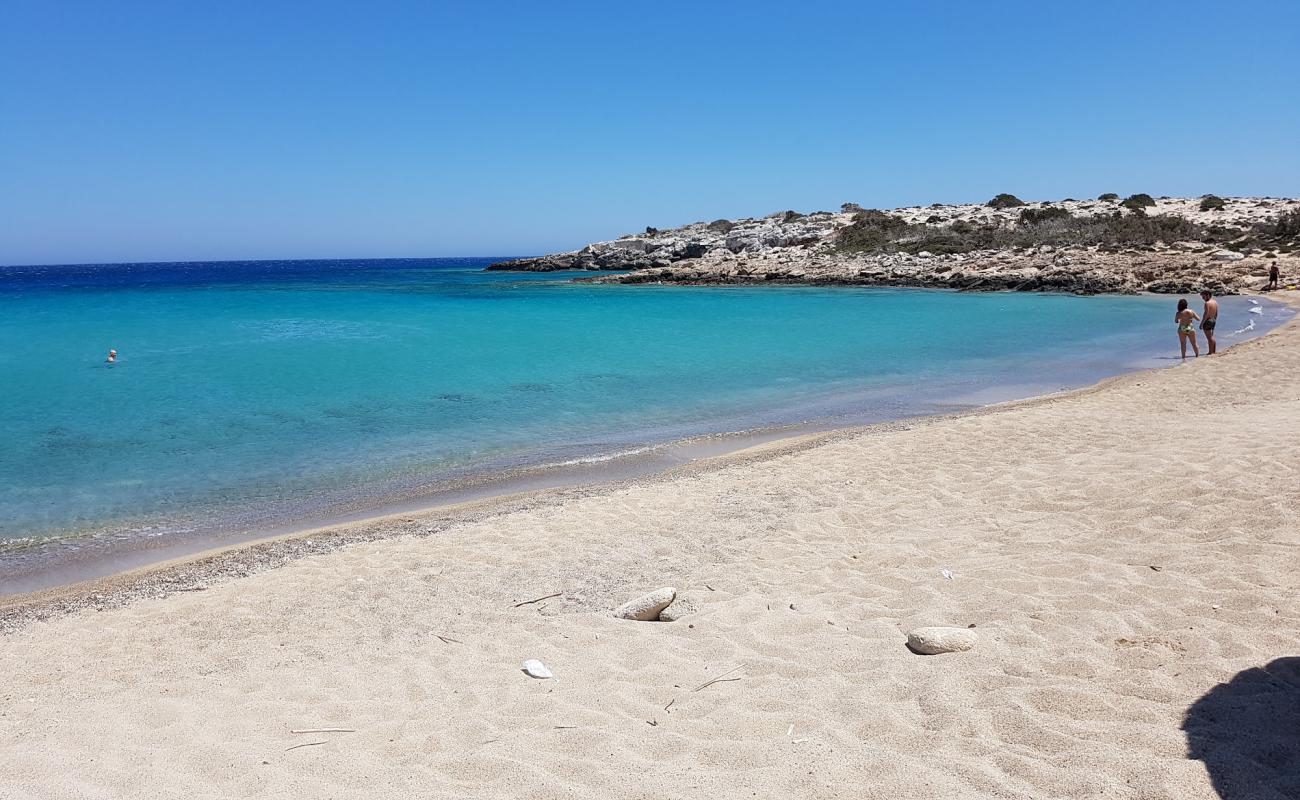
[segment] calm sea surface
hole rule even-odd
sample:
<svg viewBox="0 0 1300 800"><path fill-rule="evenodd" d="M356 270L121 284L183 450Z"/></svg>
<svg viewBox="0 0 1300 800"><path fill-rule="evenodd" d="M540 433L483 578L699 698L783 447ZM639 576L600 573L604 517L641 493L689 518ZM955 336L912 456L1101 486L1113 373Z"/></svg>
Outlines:
<svg viewBox="0 0 1300 800"><path fill-rule="evenodd" d="M629 287L573 284L570 274L483 273L487 260L429 260L250 262L0 268L0 570L47 546L283 523L411 495L444 480L523 466L588 461L680 437L816 420L828 424L897 418L1083 385L1110 374L1163 363L1176 352L1171 298L990 294L870 289ZM1288 312L1270 303L1254 314L1249 299L1227 297L1220 329L1227 344L1280 323ZM109 347L119 350L119 363L104 363Z"/></svg>

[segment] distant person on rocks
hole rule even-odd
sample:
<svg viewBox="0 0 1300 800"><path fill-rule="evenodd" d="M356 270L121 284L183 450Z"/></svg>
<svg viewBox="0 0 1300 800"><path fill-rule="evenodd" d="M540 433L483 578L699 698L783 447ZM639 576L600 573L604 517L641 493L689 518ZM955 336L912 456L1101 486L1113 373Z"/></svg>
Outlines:
<svg viewBox="0 0 1300 800"><path fill-rule="evenodd" d="M1187 300L1183 298L1178 301L1175 319L1177 325L1182 359L1186 358L1188 341L1191 343L1195 356L1199 357L1199 346L1197 340L1195 322L1199 317L1190 308Z"/></svg>
<svg viewBox="0 0 1300 800"><path fill-rule="evenodd" d="M1265 290L1276 290L1279 288L1280 276L1280 272L1276 263L1274 263L1270 266L1268 275L1269 279Z"/></svg>
<svg viewBox="0 0 1300 800"><path fill-rule="evenodd" d="M106 359L106 363L112 364L117 362L117 351L114 349L110 349L108 355Z"/></svg>
<svg viewBox="0 0 1300 800"><path fill-rule="evenodd" d="M1205 334L1208 346L1208 355L1216 354L1217 344L1215 334L1215 330L1219 313L1219 303L1208 290L1200 292L1204 303L1201 327Z"/></svg>

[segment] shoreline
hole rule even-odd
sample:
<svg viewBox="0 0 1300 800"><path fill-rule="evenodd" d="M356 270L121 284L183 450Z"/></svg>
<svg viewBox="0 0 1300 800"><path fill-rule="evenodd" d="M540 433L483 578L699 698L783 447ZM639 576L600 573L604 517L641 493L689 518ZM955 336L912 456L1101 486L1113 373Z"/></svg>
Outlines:
<svg viewBox="0 0 1300 800"><path fill-rule="evenodd" d="M0 636L32 623L89 608L116 608L146 597L159 597L178 592L204 591L211 584L277 568L303 557L331 552L352 544L412 535L429 537L456 526L528 509L557 506L571 500L801 452L834 441L941 423L946 420L982 416L1092 394L1182 365L1129 369L1088 385L949 412L913 416L858 425L819 428L817 421L753 430L709 434L650 445L644 449L660 457L661 461L637 460L641 453L600 460L570 470L552 465L523 468L439 490L433 494L334 516L273 527L214 543L211 537L175 542L160 559L158 549L128 550L127 555L154 554L125 568L16 593L0 595ZM1300 317L1293 317L1261 335L1225 348L1224 354L1249 346L1260 346L1300 323ZM1300 308L1300 296L1290 291L1268 299L1294 310ZM614 478L600 474L612 466L618 470ZM55 567L55 575L77 570Z"/></svg>
<svg viewBox="0 0 1300 800"><path fill-rule="evenodd" d="M1290 713L1300 679L1300 574L1285 568L1300 550L1300 493L1295 488L1300 412L1300 319L1185 368L1129 373L1071 392L894 424L779 442L615 486L559 490L334 530L180 564L129 594L108 592L5 635L0 666L7 680L0 767L20 796L404 796L413 790L436 797L834 797L860 785L873 797L1217 797L1216 787L1247 785L1283 797L1294 785L1297 730ZM615 618L613 609L658 587L674 587L673 621L644 623ZM923 656L907 647L910 633L934 626L959 630L970 650ZM525 660L539 659L554 676L541 681L520 672Z"/></svg>

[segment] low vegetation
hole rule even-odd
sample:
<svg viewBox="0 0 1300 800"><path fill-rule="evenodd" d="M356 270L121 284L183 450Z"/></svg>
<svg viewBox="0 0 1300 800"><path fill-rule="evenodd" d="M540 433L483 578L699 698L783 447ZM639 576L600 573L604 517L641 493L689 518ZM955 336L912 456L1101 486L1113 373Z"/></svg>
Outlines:
<svg viewBox="0 0 1300 800"><path fill-rule="evenodd" d="M982 223L959 220L947 225L935 215L923 223L910 223L900 217L878 210L864 210L854 215L853 222L838 233L838 249L849 252L876 253L904 252L940 254L967 253L984 250L1053 247L1096 247L1105 250L1193 241L1210 247L1252 251L1273 250L1284 253L1300 250L1300 207L1245 228L1219 224L1202 225L1175 215L1147 215L1139 194L1135 210L1127 213L1118 210L1094 216L1074 216L1066 208L1050 205L1020 210L1017 223L1001 222Z"/></svg>
<svg viewBox="0 0 1300 800"><path fill-rule="evenodd" d="M1028 225L1036 225L1054 220L1071 218L1071 214L1066 209L1055 206L1045 205L1040 209L1027 208L1022 210L1019 217L1021 224Z"/></svg>
<svg viewBox="0 0 1300 800"><path fill-rule="evenodd" d="M1263 221L1256 223L1247 234L1239 236L1230 242L1228 246L1237 249L1251 248L1260 249L1274 249L1281 253L1300 252L1300 208L1296 208Z"/></svg>
<svg viewBox="0 0 1300 800"><path fill-rule="evenodd" d="M1001 193L992 198L986 205L995 209L1004 209L1022 206L1027 204L1014 195L1006 193Z"/></svg>
<svg viewBox="0 0 1300 800"><path fill-rule="evenodd" d="M1104 193L1098 196L1098 201L1110 202L1114 202L1119 200L1119 195L1116 193L1111 193L1107 192L1109 193Z"/></svg>
<svg viewBox="0 0 1300 800"><path fill-rule="evenodd" d="M1120 204L1123 207L1136 212L1141 211L1148 207L1153 207L1157 204L1149 194L1141 193L1131 195L1123 200Z"/></svg>
<svg viewBox="0 0 1300 800"><path fill-rule="evenodd" d="M1217 210L1225 208L1227 204L1223 198L1211 194L1203 196L1199 205L1200 211L1206 211Z"/></svg>
<svg viewBox="0 0 1300 800"><path fill-rule="evenodd" d="M909 222L881 211L871 210L858 213L850 225L840 231L838 242L841 250L853 252L893 252L946 254L998 249L1030 248L1045 246L1093 246L1110 247L1139 246L1188 240L1202 241L1206 233L1201 227L1180 217L1137 214L1075 217L1063 208L1047 207L1042 209L1024 209L1019 225L980 224L958 221L946 226Z"/></svg>
<svg viewBox="0 0 1300 800"><path fill-rule="evenodd" d="M1256 228L1261 234L1277 240L1290 240L1300 243L1300 208L1295 208L1259 224Z"/></svg>

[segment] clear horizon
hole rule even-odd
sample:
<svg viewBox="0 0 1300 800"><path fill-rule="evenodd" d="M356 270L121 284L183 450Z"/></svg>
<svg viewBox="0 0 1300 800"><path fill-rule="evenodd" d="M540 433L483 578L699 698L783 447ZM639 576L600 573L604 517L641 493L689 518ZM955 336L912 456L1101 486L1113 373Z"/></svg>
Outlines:
<svg viewBox="0 0 1300 800"><path fill-rule="evenodd" d="M236 2L212 10L142 2L58 4L21 0L7 4L0 25L0 96L0 265L183 261L489 257L556 252L637 230L779 211L836 210L844 201L879 207L979 201L1006 190L1027 199L1085 198L1107 191L1164 195L1297 196L1300 190L1300 113L1288 71L1300 48L1300 7L1285 2L1096 4L1078 7L1010 2L991 7L919 2L900 9L834 2L798 9L776 4L666 4L651 11L589 4L456 6L409 3L298 6Z"/></svg>

